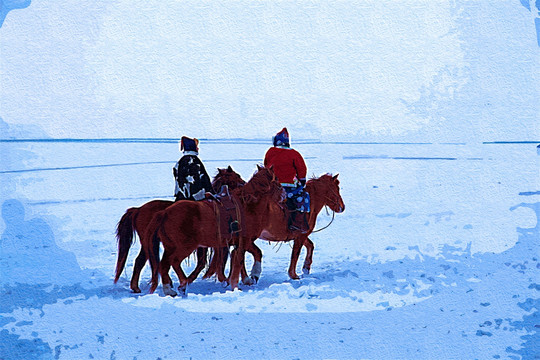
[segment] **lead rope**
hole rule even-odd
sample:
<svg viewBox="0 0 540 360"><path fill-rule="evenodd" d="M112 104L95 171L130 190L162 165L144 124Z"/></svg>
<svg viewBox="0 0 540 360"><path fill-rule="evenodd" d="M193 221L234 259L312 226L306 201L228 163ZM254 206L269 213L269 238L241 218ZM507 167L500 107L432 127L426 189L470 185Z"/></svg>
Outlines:
<svg viewBox="0 0 540 360"><path fill-rule="evenodd" d="M329 224L324 227L317 230L312 231L312 233L318 232L323 230L329 227L334 220L335 214L335 213L332 209L332 218ZM328 214L328 208L329 207L325 206L327 212Z"/></svg>

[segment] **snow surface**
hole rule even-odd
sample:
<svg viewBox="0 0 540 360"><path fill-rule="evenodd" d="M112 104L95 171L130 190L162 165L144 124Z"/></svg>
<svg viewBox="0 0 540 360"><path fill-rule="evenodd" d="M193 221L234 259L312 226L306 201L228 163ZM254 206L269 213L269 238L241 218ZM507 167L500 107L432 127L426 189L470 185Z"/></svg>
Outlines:
<svg viewBox="0 0 540 360"><path fill-rule="evenodd" d="M339 173L346 212L337 215L330 228L311 236L316 246L312 273L295 282L286 276L291 246L257 241L264 253L262 278L257 285L232 292L212 279L193 282L186 299L163 297L160 286L156 294L148 295L149 269L143 271L142 296L130 293L129 280L138 245L132 247L127 268L117 285L111 284L116 258L115 225L125 210L156 197L171 198L173 187L171 170L178 155L177 143L82 143L62 142L2 143L3 153L18 159L2 168L2 185L17 189L3 202L2 255L0 266L2 289L2 322L0 358L131 358L293 358L450 359L533 358L538 354L539 244L540 188L535 144L448 145L444 144L315 144L299 141L295 147L305 155L311 174ZM215 167L231 165L246 179L251 176L269 144L263 141L202 141L200 156L213 176ZM323 211L319 217L319 228L332 218ZM184 268L193 269L194 258Z"/></svg>
<svg viewBox="0 0 540 360"><path fill-rule="evenodd" d="M540 170L539 2L523 0L352 1L258 2L242 1L213 3L205 1L161 2L68 2L0 0L0 359L210 359L214 358L323 359L534 359L540 357L540 220ZM183 134L201 137L201 157L211 175L229 164L247 180L261 162L273 134L288 125L294 146L305 156L310 175L339 174L346 209L327 229L311 236L316 246L311 273L294 282L287 276L291 245L257 241L264 254L260 283L232 292L212 279L194 281L184 299L148 293L149 270L142 272L142 294L131 294L128 284L139 245L132 247L125 272L116 286L112 283L116 257L115 225L126 209L157 198L173 199L172 167L179 156L176 140ZM332 215L322 211L317 227L328 225ZM182 265L187 272L194 267L194 258Z"/></svg>

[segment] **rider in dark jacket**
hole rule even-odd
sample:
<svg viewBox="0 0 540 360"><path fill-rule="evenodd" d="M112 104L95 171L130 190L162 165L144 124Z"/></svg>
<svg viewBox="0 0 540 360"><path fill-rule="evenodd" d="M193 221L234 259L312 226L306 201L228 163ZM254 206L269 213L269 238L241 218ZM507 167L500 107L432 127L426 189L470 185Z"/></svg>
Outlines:
<svg viewBox="0 0 540 360"><path fill-rule="evenodd" d="M183 156L179 160L173 169L173 173L176 185L175 190L175 201L184 200L193 200L197 201L205 198L205 192L213 193L210 177L208 175L202 162L198 157L198 140L183 136L181 140L180 150L183 151Z"/></svg>

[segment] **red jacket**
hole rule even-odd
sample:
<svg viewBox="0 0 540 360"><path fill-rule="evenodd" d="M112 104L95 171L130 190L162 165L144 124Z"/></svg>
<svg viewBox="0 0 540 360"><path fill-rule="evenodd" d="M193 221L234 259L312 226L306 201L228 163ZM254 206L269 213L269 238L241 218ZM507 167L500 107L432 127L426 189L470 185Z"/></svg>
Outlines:
<svg viewBox="0 0 540 360"><path fill-rule="evenodd" d="M290 148L272 147L266 153L264 161L264 166L267 167L273 166L273 169L279 182L283 184L294 184L294 179L303 180L306 178L307 169L303 157L295 150Z"/></svg>

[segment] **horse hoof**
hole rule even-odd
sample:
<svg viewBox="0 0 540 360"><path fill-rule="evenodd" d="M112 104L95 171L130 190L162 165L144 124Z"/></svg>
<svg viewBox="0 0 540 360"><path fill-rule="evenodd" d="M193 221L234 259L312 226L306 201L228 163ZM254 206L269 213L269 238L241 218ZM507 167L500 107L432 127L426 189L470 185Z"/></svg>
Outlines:
<svg viewBox="0 0 540 360"><path fill-rule="evenodd" d="M178 295L176 291L172 289L172 288L171 284L164 284L163 287L163 291L164 295L169 296L170 296L174 297Z"/></svg>
<svg viewBox="0 0 540 360"><path fill-rule="evenodd" d="M138 288L134 289L132 289L132 292L135 293L141 293L141 290Z"/></svg>
<svg viewBox="0 0 540 360"><path fill-rule="evenodd" d="M183 287L181 286L178 287L179 294L182 298L186 298L187 296L187 285Z"/></svg>
<svg viewBox="0 0 540 360"><path fill-rule="evenodd" d="M254 285L258 283L259 277L257 276L252 275L251 278L253 282Z"/></svg>
<svg viewBox="0 0 540 360"><path fill-rule="evenodd" d="M244 285L248 285L249 286L254 285L254 282L252 278L246 276L242 281L242 282Z"/></svg>
<svg viewBox="0 0 540 360"><path fill-rule="evenodd" d="M310 273L310 269L305 267L302 269L303 274L305 275L309 275Z"/></svg>
<svg viewBox="0 0 540 360"><path fill-rule="evenodd" d="M227 288L229 285L230 284L226 281L221 281L220 283L223 288Z"/></svg>

